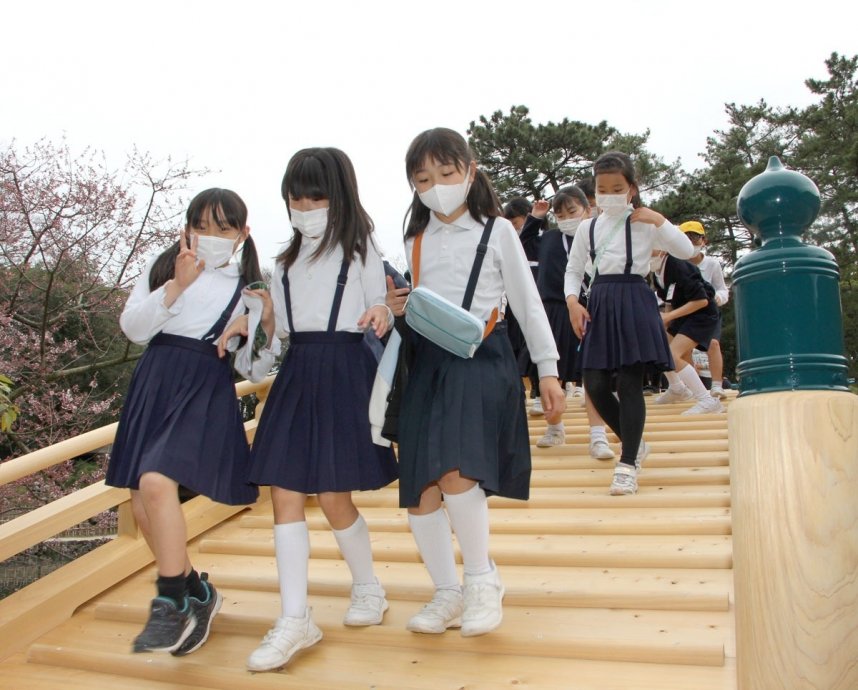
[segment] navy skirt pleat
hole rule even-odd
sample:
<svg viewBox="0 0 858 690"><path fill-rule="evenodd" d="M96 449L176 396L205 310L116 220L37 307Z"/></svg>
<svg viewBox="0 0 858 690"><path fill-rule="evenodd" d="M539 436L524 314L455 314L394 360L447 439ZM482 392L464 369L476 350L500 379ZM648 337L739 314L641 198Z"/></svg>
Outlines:
<svg viewBox="0 0 858 690"><path fill-rule="evenodd" d="M462 476L477 480L486 493L526 500L529 496L531 459L522 385L506 330L506 323L500 322L471 359L457 357L420 336L416 337L416 350L402 402L399 423L400 503L402 507L417 506L424 489L448 472L458 469Z"/></svg>
<svg viewBox="0 0 858 690"><path fill-rule="evenodd" d="M582 369L613 370L639 363L651 364L655 369L663 371L673 370L674 366L664 325L659 312L655 295L640 275L606 275L596 277L589 296L588 309L591 319L584 337L582 347Z"/></svg>
<svg viewBox="0 0 858 690"><path fill-rule="evenodd" d="M342 332L298 333L291 334L289 348L265 404L251 450L250 482L260 485L270 485L308 494L378 489L394 481L398 473L393 449L373 444L369 421L369 399L378 363L362 334Z"/></svg>
<svg viewBox="0 0 858 690"><path fill-rule="evenodd" d="M524 377L529 375L531 363L529 353L525 339L519 323L517 319L508 305L504 319L507 325L507 335L510 341L513 352L517 365L519 376Z"/></svg>
<svg viewBox="0 0 858 690"><path fill-rule="evenodd" d="M559 355L558 366L558 376L561 382L580 381L580 366L576 366L579 355L578 349L580 342L572 328L568 308L565 302L551 301L544 301L543 305L552 331Z"/></svg>
<svg viewBox="0 0 858 690"><path fill-rule="evenodd" d="M174 335L158 334L150 343L136 367L126 396L110 458L106 479L107 485L137 489L141 474L157 471L193 491L225 504L238 505L253 503L257 497L257 488L248 483L249 450L237 400L229 360L218 358L215 346L198 340Z"/></svg>

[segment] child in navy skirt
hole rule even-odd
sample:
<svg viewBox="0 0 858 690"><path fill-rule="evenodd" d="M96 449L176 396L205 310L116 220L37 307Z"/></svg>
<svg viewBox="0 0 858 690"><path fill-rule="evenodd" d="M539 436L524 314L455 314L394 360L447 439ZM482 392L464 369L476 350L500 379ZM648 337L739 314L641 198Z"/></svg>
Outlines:
<svg viewBox="0 0 858 690"><path fill-rule="evenodd" d="M323 635L313 621L307 603L309 536L304 510L307 494L316 494L353 577L351 603L343 623L352 626L379 625L388 606L383 589L375 576L368 527L352 501L351 491L379 489L397 478L397 468L392 449L373 444L369 420L369 398L378 364L363 332L370 327L380 339L393 319L384 303L386 284L382 260L372 240L373 222L360 204L354 170L348 157L336 148L311 148L297 152L288 164L281 189L296 234L276 262L272 287L276 335L289 338L289 347L266 402L253 443L249 479L257 485L270 485L275 522L274 539L281 594L281 616L246 663L251 671L265 671L283 667L296 652L317 643ZM234 333L241 333L246 324L238 322Z"/></svg>
<svg viewBox="0 0 858 690"><path fill-rule="evenodd" d="M661 253L654 261L654 274L657 293L668 306L662 316L667 328L671 351L676 367L675 371L664 372L669 384L668 389L654 400L658 405L694 399L696 404L681 414L701 414L724 412L724 407L718 399L710 395L694 366L687 362L695 347L705 352L719 324L719 314L715 299L715 289L705 282L698 268L690 262Z"/></svg>
<svg viewBox="0 0 858 690"><path fill-rule="evenodd" d="M526 253L535 250L539 258L540 270L536 283L559 353L558 369L559 379L568 391L578 389L577 383L583 381L580 359L580 341L573 331L565 298L564 285L566 267L574 236L583 220L589 217L590 205L585 195L577 186L566 186L554 196L551 204L559 229L538 232L539 224L547 215L550 202L542 200L535 203L532 214L520 235ZM592 457L605 460L613 459L615 455L608 444L604 421L599 416L590 400L585 397L584 402L590 428L589 450ZM565 430L561 414L546 416L547 425L546 432L537 442L537 447L549 447L565 443Z"/></svg>
<svg viewBox="0 0 858 690"><path fill-rule="evenodd" d="M399 419L400 505L408 507L410 528L436 589L432 601L408 622L409 631L437 634L459 625L463 636L483 635L501 624L503 587L489 550L488 493L526 500L529 494L530 452L521 382L512 349L502 321L483 341L471 359L459 358L413 332L415 350L402 400ZM524 251L512 224L501 216L500 205L486 175L478 170L465 140L453 130L438 128L421 133L412 143L406 156L406 172L414 193L405 233L407 258L413 261L414 239L422 233L419 284L458 304L469 305L469 312L488 322L506 293L526 339L530 355L539 368L542 402L547 413L562 412L566 399L557 379L557 351ZM388 304L397 316L403 314L408 289L388 291ZM464 568L464 592L459 582L452 544L451 524L460 547ZM470 282L478 250L485 255L476 281Z"/></svg>
<svg viewBox="0 0 858 690"><path fill-rule="evenodd" d="M178 242L150 263L129 297L119 322L128 339L148 346L137 365L126 396L106 476L107 485L131 488L132 511L156 559L158 596L152 601L149 621L134 642L134 651L169 651L178 656L196 650L207 638L211 622L221 605L221 594L192 568L186 550L186 527L177 491L180 485L220 502L235 505L254 503L258 489L247 482L248 448L228 359L219 357L215 342L229 322L245 311L240 299L243 286L261 279L256 252L246 224L247 209L237 194L225 189L209 189L195 196L187 210L187 224ZM276 353L269 349L265 355L268 369Z"/></svg>
<svg viewBox="0 0 858 690"><path fill-rule="evenodd" d="M673 370L674 365L655 295L646 283L653 248L662 249L680 258L690 258L694 250L688 238L660 214L641 205L633 163L626 154L611 152L601 155L594 165L597 203L602 213L577 231L567 266L565 292L573 327L582 342L582 364L585 387L597 410L621 441L621 459L616 465L610 491L612 495L633 494L637 489L637 475L648 448L641 440L646 416L643 388L643 374L648 365L663 371ZM578 299L588 256L592 262L594 273L587 308L580 304ZM618 399L613 395L612 380L615 375Z"/></svg>

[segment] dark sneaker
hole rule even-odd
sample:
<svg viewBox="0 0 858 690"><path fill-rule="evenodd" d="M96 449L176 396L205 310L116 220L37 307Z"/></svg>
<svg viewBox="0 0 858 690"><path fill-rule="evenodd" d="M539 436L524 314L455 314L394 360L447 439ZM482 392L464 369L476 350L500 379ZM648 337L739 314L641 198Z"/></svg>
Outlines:
<svg viewBox="0 0 858 690"><path fill-rule="evenodd" d="M208 593L207 599L202 601L192 596L188 597L190 607L196 619L196 626L179 648L171 653L176 656L181 656L192 653L204 644L208 637L213 619L220 609L222 604L222 595L208 581L208 574L204 572L199 575Z"/></svg>
<svg viewBox="0 0 858 690"><path fill-rule="evenodd" d="M134 640L133 647L134 652L154 651L159 652L172 652L180 647L185 640L191 635L196 625L196 619L186 597L184 608L180 611L171 599L161 597L157 597L152 600L149 619L140 635Z"/></svg>

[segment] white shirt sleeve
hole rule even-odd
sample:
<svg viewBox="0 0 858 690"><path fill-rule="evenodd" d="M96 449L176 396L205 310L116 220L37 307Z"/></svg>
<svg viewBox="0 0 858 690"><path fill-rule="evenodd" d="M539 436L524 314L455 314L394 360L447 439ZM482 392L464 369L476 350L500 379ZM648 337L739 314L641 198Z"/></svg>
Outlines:
<svg viewBox="0 0 858 690"><path fill-rule="evenodd" d="M666 251L673 256L680 259L690 259L694 254L694 247L687 235L667 220L662 225L657 228L654 234L653 248L660 249Z"/></svg>
<svg viewBox="0 0 858 690"><path fill-rule="evenodd" d="M363 267L361 279L364 294L365 304L369 307L380 305L386 307L386 282L383 261L371 237L368 242L366 262ZM392 312L388 310L389 325L392 324Z"/></svg>
<svg viewBox="0 0 858 690"><path fill-rule="evenodd" d="M160 331L168 320L181 312L184 302L184 295L180 295L169 308L164 304L165 290L163 285L151 293L149 289L149 278L155 259L152 259L147 265L131 292L120 317L120 327L128 339L139 345L145 345Z"/></svg>
<svg viewBox="0 0 858 690"><path fill-rule="evenodd" d="M508 297L510 306L518 321L525 337L532 361L536 364L540 378L558 375L557 363L559 356L550 326L521 242L510 223L507 233L503 224L497 223L504 289Z"/></svg>
<svg viewBox="0 0 858 690"><path fill-rule="evenodd" d="M589 258L589 221L586 228L580 228L575 234L567 263L564 281L564 293L567 299L571 296L578 298Z"/></svg>
<svg viewBox="0 0 858 690"><path fill-rule="evenodd" d="M283 340L289 337L289 328L286 310L285 295L282 280L284 268L282 262L278 261L276 262L271 281L271 294L275 318L275 337Z"/></svg>
<svg viewBox="0 0 858 690"><path fill-rule="evenodd" d="M716 303L720 306L726 304L729 299L729 289L725 281L722 267L720 261L711 256L706 258L713 263L710 271L712 280L711 283L716 292Z"/></svg>

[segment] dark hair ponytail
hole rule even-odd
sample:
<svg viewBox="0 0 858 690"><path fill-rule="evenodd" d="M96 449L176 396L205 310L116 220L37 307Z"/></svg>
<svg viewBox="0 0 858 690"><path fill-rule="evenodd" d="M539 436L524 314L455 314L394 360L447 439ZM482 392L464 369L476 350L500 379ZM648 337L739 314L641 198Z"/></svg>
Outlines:
<svg viewBox="0 0 858 690"><path fill-rule="evenodd" d="M192 199L186 213L186 225L184 231L186 241L190 240L190 228L199 228L206 211L210 208L212 219L222 229L229 227L242 230L247 226L247 207L238 194L231 190L220 188L211 188L201 192ZM152 292L175 277L175 261L180 252L180 242L176 242L159 256L153 264L149 277L149 288ZM263 280L258 261L258 253L249 234L245 239L242 251L240 273L248 284Z"/></svg>
<svg viewBox="0 0 858 690"><path fill-rule="evenodd" d="M406 175L412 187L413 176L427 158L431 158L442 165L453 165L467 175L474 158L474 154L463 137L453 130L446 128L434 128L421 133L412 142L406 155ZM474 180L470 187L466 200L469 214L480 223L483 216L494 217L503 215L500 201L487 175L481 170L477 169ZM410 208L406 214L404 222L404 239L416 236L426 227L430 217L430 210L420 201L419 196L415 190Z"/></svg>

